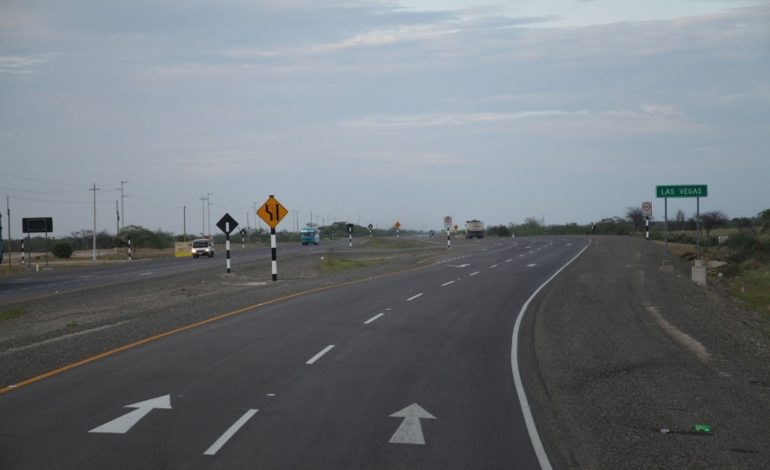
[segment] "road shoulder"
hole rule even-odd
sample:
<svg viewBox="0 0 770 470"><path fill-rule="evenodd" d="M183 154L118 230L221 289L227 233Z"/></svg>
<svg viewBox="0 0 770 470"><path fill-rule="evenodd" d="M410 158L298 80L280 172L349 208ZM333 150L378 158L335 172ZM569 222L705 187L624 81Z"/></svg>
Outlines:
<svg viewBox="0 0 770 470"><path fill-rule="evenodd" d="M698 287L689 279L688 266L674 259L674 273L660 269L665 255L660 247L632 237L597 237L589 250L549 286L532 307L525 331L535 333L521 345L528 374L525 378L537 424L555 468L763 468L770 462L768 418L770 411L770 340L761 332L769 326L753 312L743 309L715 289ZM694 425L710 425L710 433L697 432Z"/></svg>

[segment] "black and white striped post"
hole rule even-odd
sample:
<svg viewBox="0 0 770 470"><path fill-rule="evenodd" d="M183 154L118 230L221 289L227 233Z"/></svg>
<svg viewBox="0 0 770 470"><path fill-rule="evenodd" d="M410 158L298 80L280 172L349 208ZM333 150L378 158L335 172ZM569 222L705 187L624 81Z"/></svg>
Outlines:
<svg viewBox="0 0 770 470"><path fill-rule="evenodd" d="M272 262L272 280L277 282L277 277L278 273L277 268L277 248L276 231L275 227L271 227L271 240Z"/></svg>
<svg viewBox="0 0 770 470"><path fill-rule="evenodd" d="M22 238L21 241L21 264L24 265L25 265L25 245L24 238ZM9 245L10 247L10 243L9 241Z"/></svg>
<svg viewBox="0 0 770 470"><path fill-rule="evenodd" d="M227 273L231 273L231 269L230 246L230 231L231 231L229 222L225 222L225 235L226 239L225 243L226 253L226 265Z"/></svg>
<svg viewBox="0 0 770 470"><path fill-rule="evenodd" d="M128 238L127 236L128 252L128 259L129 261L132 260L132 253L131 240L130 235Z"/></svg>
<svg viewBox="0 0 770 470"><path fill-rule="evenodd" d="M446 230L447 236L447 248L450 249L451 247L451 240L450 233L450 229L449 226Z"/></svg>
<svg viewBox="0 0 770 470"><path fill-rule="evenodd" d="M349 224L347 225L349 236L349 247L353 248L352 247L352 240L353 224Z"/></svg>
<svg viewBox="0 0 770 470"><path fill-rule="evenodd" d="M646 216L645 219L646 228L645 235L646 240L649 240L650 235L649 232L649 216Z"/></svg>

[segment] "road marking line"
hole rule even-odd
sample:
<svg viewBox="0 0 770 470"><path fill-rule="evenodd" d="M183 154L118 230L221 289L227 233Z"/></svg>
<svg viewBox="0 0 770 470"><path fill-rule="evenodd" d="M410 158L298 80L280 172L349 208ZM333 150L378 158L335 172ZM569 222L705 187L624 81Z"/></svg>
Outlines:
<svg viewBox="0 0 770 470"><path fill-rule="evenodd" d="M469 276L474 276L479 274L481 272L477 271L475 272L470 274Z"/></svg>
<svg viewBox="0 0 770 470"><path fill-rule="evenodd" d="M424 295L422 294L424 293L419 293L405 300L408 302L412 301Z"/></svg>
<svg viewBox="0 0 770 470"><path fill-rule="evenodd" d="M490 265L490 269L494 269L498 267L498 265L496 264L491 266Z"/></svg>
<svg viewBox="0 0 770 470"><path fill-rule="evenodd" d="M128 323L132 320L126 320L115 323L101 326L73 333L51 338L19 347L14 347L0 351L0 356L31 349L44 345L72 338L118 326Z"/></svg>
<svg viewBox="0 0 770 470"><path fill-rule="evenodd" d="M521 258L525 256L525 254L521 254L517 257Z"/></svg>
<svg viewBox="0 0 770 470"><path fill-rule="evenodd" d="M457 281L449 281L445 283L440 286L442 287L448 286L455 283Z"/></svg>
<svg viewBox="0 0 770 470"><path fill-rule="evenodd" d="M516 319L512 335L511 354L511 360L512 372L518 397L532 445L537 456L542 470L551 470L552 467L546 453L536 427L524 388L519 368L518 359L518 339L523 317L529 305L542 289L547 285L567 267L585 252L593 244L590 238L589 243L574 257L565 264L559 269L539 287L537 288L523 305Z"/></svg>
<svg viewBox="0 0 770 470"><path fill-rule="evenodd" d="M528 268L536 267L538 265L534 264L529 264L525 266Z"/></svg>
<svg viewBox="0 0 770 470"><path fill-rule="evenodd" d="M29 385L97 361L116 354L187 331L228 318L246 313L266 306L275 304L292 299L351 285L367 282L373 279L381 279L404 273L422 270L425 266L419 266L398 271L390 272L364 279L358 279L327 286L297 292L283 296L274 298L255 304L247 306L203 320L173 329L100 353L61 367L4 387L0 385L0 395ZM28 300L50 297L52 295L43 295ZM74 292L85 290L85 288L69 291Z"/></svg>
<svg viewBox="0 0 770 470"><path fill-rule="evenodd" d="M504 262L509 263L513 261L513 259L508 259Z"/></svg>
<svg viewBox="0 0 770 470"><path fill-rule="evenodd" d="M204 452L204 455L214 456L244 425L259 411L256 409L250 409L223 434L209 449Z"/></svg>
<svg viewBox="0 0 770 470"><path fill-rule="evenodd" d="M332 349L336 346L334 345L329 345L305 363L308 365L312 365L313 364Z"/></svg>
<svg viewBox="0 0 770 470"><path fill-rule="evenodd" d="M146 276L154 274L153 272L144 272L146 273L141 273L138 275L142 276Z"/></svg>
<svg viewBox="0 0 770 470"><path fill-rule="evenodd" d="M368 320L363 323L365 324L369 324L375 321L385 315L385 313L380 313L376 315Z"/></svg>

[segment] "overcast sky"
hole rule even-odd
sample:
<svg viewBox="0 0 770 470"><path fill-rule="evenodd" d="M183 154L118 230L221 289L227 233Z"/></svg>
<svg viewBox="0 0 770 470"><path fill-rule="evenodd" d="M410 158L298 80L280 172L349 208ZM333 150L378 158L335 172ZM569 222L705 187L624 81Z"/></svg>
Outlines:
<svg viewBox="0 0 770 470"><path fill-rule="evenodd" d="M490 224L520 223L527 217L545 218L546 223L588 222L623 214L626 208L652 200L656 219L663 219L663 200L654 199L657 184L708 184L709 193L700 210L722 210L731 217L751 216L770 206L770 2L733 0L528 0L500 2L461 0L328 1L186 0L0 0L0 194L9 196L14 235L19 236L22 217L53 217L56 236L92 227L92 184L97 186L97 229L115 232L120 183L125 180L125 223L182 233L186 205L188 234L202 231L201 196L211 192L211 226L227 211L243 225L254 224L253 206L273 194L292 212L278 229L294 229L294 223L344 221L387 227L398 221L410 229L440 228L446 215L461 223L474 217ZM695 200L671 200L670 211L695 212Z"/></svg>

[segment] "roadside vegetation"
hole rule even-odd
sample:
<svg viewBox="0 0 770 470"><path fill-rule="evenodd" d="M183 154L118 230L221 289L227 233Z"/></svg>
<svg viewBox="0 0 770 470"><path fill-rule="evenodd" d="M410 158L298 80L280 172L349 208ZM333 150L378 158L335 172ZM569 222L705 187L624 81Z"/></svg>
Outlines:
<svg viewBox="0 0 770 470"><path fill-rule="evenodd" d="M27 313L24 309L15 308L13 309L0 311L0 321L3 321L23 315Z"/></svg>
<svg viewBox="0 0 770 470"><path fill-rule="evenodd" d="M328 252L321 261L320 267L322 272L329 273L335 273L348 270L363 268L384 262L384 260L380 258L374 259L350 259L337 257L333 252Z"/></svg>
<svg viewBox="0 0 770 470"><path fill-rule="evenodd" d="M729 218L723 211L711 211L700 214L702 259L706 262L711 275L724 285L726 291L770 319L770 208L753 217ZM570 235L583 234L645 236L646 218L640 208L628 207L623 217L609 217L590 224L545 225L542 220L535 217L527 217L523 223L487 227L487 236L502 236ZM689 261L695 259L698 234L695 216L689 217L680 210L668 222L668 243L671 252ZM666 237L665 222L650 220L650 239L661 243Z"/></svg>

